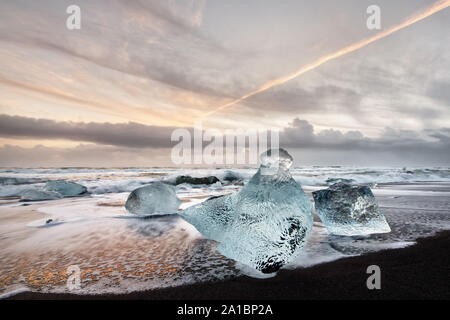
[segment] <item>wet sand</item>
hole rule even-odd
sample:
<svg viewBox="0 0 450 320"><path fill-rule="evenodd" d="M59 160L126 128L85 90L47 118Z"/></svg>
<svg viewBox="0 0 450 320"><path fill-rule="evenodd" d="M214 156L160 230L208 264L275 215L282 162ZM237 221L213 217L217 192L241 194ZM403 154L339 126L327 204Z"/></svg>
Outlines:
<svg viewBox="0 0 450 320"><path fill-rule="evenodd" d="M268 279L255 279L243 276L230 280L208 283L201 283L177 287L114 295L92 295L48 294L27 292L11 297L10 299L179 299L187 300L196 299L208 300L225 299L269 299L273 300L292 299L450 299L450 280L449 276L450 254L450 231L444 231L433 237L419 239L416 245L407 248L387 250L356 257L347 258L309 268L293 270L281 270L276 277ZM381 270L381 290L368 290L366 284L367 277L366 268L374 264L379 266Z"/></svg>
<svg viewBox="0 0 450 320"><path fill-rule="evenodd" d="M0 248L0 289L8 288L8 292L25 287L32 291L15 295L11 299L311 299L422 298L449 299L449 249L450 231L440 232L438 236L431 236L438 230L448 229L450 210L449 183L383 184L374 190L382 211L386 216L393 231L388 234L375 235L369 239L356 241L329 237L320 237L313 240L316 245L309 250L321 249L323 241L343 255L364 254L306 268L302 266L293 270L281 270L276 277L262 280L240 275L240 271L235 269L234 262L217 253L213 242L202 238L193 238L186 225L175 217L164 217L156 219L125 219L117 213L125 199L113 197L102 198L64 199L51 202L35 203L12 207L5 205L0 207L0 237L2 241ZM57 221L54 216L39 211L40 207L58 205L57 216L64 219L69 210L79 217L89 216L89 220L52 226L26 226L38 219L44 221L50 217ZM80 265L83 290L77 294L62 293L67 279L66 268L73 264ZM379 265L382 273L382 290L371 291L366 288L366 267L373 264ZM368 253L361 252L361 248L390 246L414 241L421 238L415 246ZM97 292L101 288L110 289L119 294ZM92 215L86 210L85 201L91 203ZM186 284L185 279L194 279L195 284ZM225 280L217 279L216 274L223 275Z"/></svg>

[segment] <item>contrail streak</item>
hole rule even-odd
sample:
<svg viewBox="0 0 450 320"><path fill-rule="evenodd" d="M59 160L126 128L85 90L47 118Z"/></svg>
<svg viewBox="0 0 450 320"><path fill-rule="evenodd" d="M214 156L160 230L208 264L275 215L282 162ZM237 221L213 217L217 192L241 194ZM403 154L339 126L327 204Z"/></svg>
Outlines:
<svg viewBox="0 0 450 320"><path fill-rule="evenodd" d="M398 31L424 19L450 6L450 0L442 0L435 3L423 11L417 13L407 19L398 25L392 27L369 38L348 46L328 55L321 57L314 61L302 67L296 71L282 77L277 78L266 83L257 89L246 94L239 98L218 107L204 114L202 118L206 117L242 101L248 98L273 87L287 82L309 71L314 69L327 62L349 53L356 51L376 41L386 37Z"/></svg>

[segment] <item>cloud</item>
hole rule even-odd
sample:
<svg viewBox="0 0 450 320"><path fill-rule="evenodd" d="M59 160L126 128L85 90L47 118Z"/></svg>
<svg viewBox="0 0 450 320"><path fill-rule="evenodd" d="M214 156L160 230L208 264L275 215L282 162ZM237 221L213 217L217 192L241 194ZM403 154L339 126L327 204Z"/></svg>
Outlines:
<svg viewBox="0 0 450 320"><path fill-rule="evenodd" d="M71 164L76 163L81 165L85 158L86 165L94 163L99 166L102 160L109 157L108 153L118 163L126 163L122 159L128 159L130 165L141 165L147 161L153 162L160 158L164 158L169 162L171 149L177 142L171 142L170 138L176 127L151 126L131 122L115 124L109 123L60 122L46 119L38 119L16 116L0 115L0 137L19 139L47 139L58 140L62 139L96 144L77 148L50 148L39 146L31 149L9 146L5 146L0 149L1 158L0 165L8 165L14 162L14 158L30 163L35 159L41 159L35 163L50 163L54 161L61 165L66 162ZM305 120L295 118L289 125L280 131L280 146L289 149L306 150L311 154L310 159L315 160L314 154L318 155L326 152L330 161L339 154L345 154L347 159L351 153L356 157L361 155L377 157L384 164L389 158L388 154L398 159L408 160L418 158L423 163L427 163L427 159L433 163L449 162L450 156L450 128L433 129L425 130L420 132L387 128L377 137L368 137L359 131L343 131L334 129L316 130L312 124ZM144 154L149 155L150 159L141 159ZM192 137L193 128L185 128L190 132ZM382 153L384 157L379 158ZM95 160L97 154L99 159Z"/></svg>
<svg viewBox="0 0 450 320"><path fill-rule="evenodd" d="M265 112L274 112L278 113L283 112L290 114L294 114L299 112L306 113L318 113L325 112L332 109L337 110L342 109L346 111L358 109L362 96L355 90L335 85L321 85L309 90L293 85L288 85L281 87L275 87L254 96L245 101L245 105L252 110L262 110Z"/></svg>
<svg viewBox="0 0 450 320"><path fill-rule="evenodd" d="M82 1L78 2L82 15L82 26L80 31L69 33L65 27L64 21L67 17L65 9L69 3L56 3L48 0L40 2L40 8L29 7L11 0L3 3L0 12L0 40L37 49L44 49L51 53L57 53L66 58L76 57L94 65L127 75L153 80L172 87L206 95L227 96L210 80L219 79L217 72L223 68L212 67L219 61L227 60L231 55L216 41L206 36L196 28L200 24L205 1L200 0L184 2L178 1L118 1L113 4L109 1ZM15 23L19 17L22 23ZM27 53L29 48L22 48Z"/></svg>
<svg viewBox="0 0 450 320"><path fill-rule="evenodd" d="M203 14L203 10L207 0L195 0L183 1L169 0L168 2L171 13L176 17L184 18L190 25L195 26L200 26L202 22Z"/></svg>
<svg viewBox="0 0 450 320"><path fill-rule="evenodd" d="M429 96L444 104L445 106L449 107L450 105L450 81L434 81L429 85L428 90L428 92Z"/></svg>
<svg viewBox="0 0 450 320"><path fill-rule="evenodd" d="M155 149L137 149L113 146L105 146L80 144L76 147L70 148L64 148L48 147L40 145L30 148L25 148L17 146L7 145L0 147L0 166L7 167L128 167L141 166L145 167L156 166L162 166L166 167L171 166L170 157L170 149L160 149L156 152Z"/></svg>
<svg viewBox="0 0 450 320"><path fill-rule="evenodd" d="M339 130L331 129L322 130L316 133L313 126L307 121L296 118L291 124L280 132L280 145L292 148L311 148L315 149L377 151L400 153L406 151L417 153L428 152L433 152L434 155L448 158L450 155L450 128L445 128L429 130L419 132L408 130L400 130L386 127L380 136L373 138L366 137L359 131L351 131L343 132Z"/></svg>
<svg viewBox="0 0 450 320"><path fill-rule="evenodd" d="M171 134L176 127L167 127L144 125L132 122L118 124L89 122L91 123L57 121L45 119L35 119L26 117L16 116L0 115L0 136L12 138L33 139L63 139L75 141L90 142L106 145L124 146L131 148L160 148L169 147Z"/></svg>
<svg viewBox="0 0 450 320"><path fill-rule="evenodd" d="M308 121L295 118L289 126L283 129L280 133L280 144L287 147L300 148L311 148L334 149L357 149L367 145L373 146L375 140L366 137L359 131L352 131L344 132L334 129L327 129L315 132L314 127Z"/></svg>
<svg viewBox="0 0 450 320"><path fill-rule="evenodd" d="M122 114L127 120L154 124L159 120L176 126L181 121L173 122L174 114L179 113L189 120L258 87L266 81L275 78L349 43L365 38L373 33L365 28L355 28L360 22L365 3L341 3L334 14L334 3L306 4L292 1L280 6L269 1L258 3L257 13L251 3L239 2L192 0L78 1L82 11L82 29L72 32L65 29L66 7L72 3L68 0L43 0L38 2L3 0L0 12L0 79L5 85L0 91L14 98L13 107L21 107L22 115L35 115L33 107L20 106L24 99L32 100L39 96L51 97L52 101L43 104L42 109L56 118L62 118L56 110L70 110L76 117L87 109L101 119L101 114L108 114L110 121L117 121L123 108L135 111ZM445 82L427 90L423 84L446 76L449 45L442 41L442 35L435 32L436 28L444 30L448 24L447 13L443 13L355 54L344 57L290 82L252 97L240 105L223 112L210 121L225 126L234 122L236 127L242 127L253 121L273 120L277 124L298 116L317 122L322 115L330 127L367 128L367 133L383 125L411 127L440 126L449 115L448 109L436 104L446 100ZM381 6L386 8L385 27L398 22L410 13L424 6L420 0L401 8L387 1ZM69 84L59 81L56 76L63 76L71 80ZM163 114L155 118L155 110L164 108ZM317 19L331 22L317 25ZM114 105L122 110L112 110Z"/></svg>

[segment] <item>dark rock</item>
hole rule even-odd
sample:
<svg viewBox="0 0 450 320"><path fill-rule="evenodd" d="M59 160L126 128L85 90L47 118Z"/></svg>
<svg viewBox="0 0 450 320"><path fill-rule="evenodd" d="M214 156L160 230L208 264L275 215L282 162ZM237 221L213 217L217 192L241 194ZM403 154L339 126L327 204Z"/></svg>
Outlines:
<svg viewBox="0 0 450 320"><path fill-rule="evenodd" d="M213 176L204 177L196 178L198 177L184 176L178 176L176 179L175 184L177 185L185 183L193 185L208 185L213 184L220 181L217 177Z"/></svg>

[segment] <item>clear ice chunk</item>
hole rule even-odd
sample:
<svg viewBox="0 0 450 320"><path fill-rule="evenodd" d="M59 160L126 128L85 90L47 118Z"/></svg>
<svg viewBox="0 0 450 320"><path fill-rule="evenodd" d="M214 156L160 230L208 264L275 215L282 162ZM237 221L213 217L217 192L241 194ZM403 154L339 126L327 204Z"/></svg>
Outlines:
<svg viewBox="0 0 450 320"><path fill-rule="evenodd" d="M86 193L88 189L84 186L80 184L74 182L62 180L51 180L53 181L48 181L44 187L46 191L51 191L56 192L66 197L71 197L81 195Z"/></svg>
<svg viewBox="0 0 450 320"><path fill-rule="evenodd" d="M23 192L21 196L21 201L35 201L54 200L61 199L62 197L59 193L51 191L47 191L32 189L28 189Z"/></svg>
<svg viewBox="0 0 450 320"><path fill-rule="evenodd" d="M161 182L154 182L152 184L135 189L129 195L125 205L126 210L133 214L143 216L153 215L172 214L177 213L181 200L176 195L175 187Z"/></svg>
<svg viewBox="0 0 450 320"><path fill-rule="evenodd" d="M316 212L327 229L330 234L349 236L365 235L390 232L391 230L384 216L379 209L378 204L372 192L369 187L365 186L352 185L344 183L338 183L331 186L327 189L320 190L313 192Z"/></svg>
<svg viewBox="0 0 450 320"><path fill-rule="evenodd" d="M271 149L260 155L261 165L258 171L240 191L234 194L210 198L202 203L183 210L180 215L205 236L218 242L217 250L225 256L245 264L265 273L275 272L282 266L290 261L299 254L312 228L313 220L313 214L312 203L301 187L290 175L289 169L292 164L292 157L283 149Z"/></svg>

